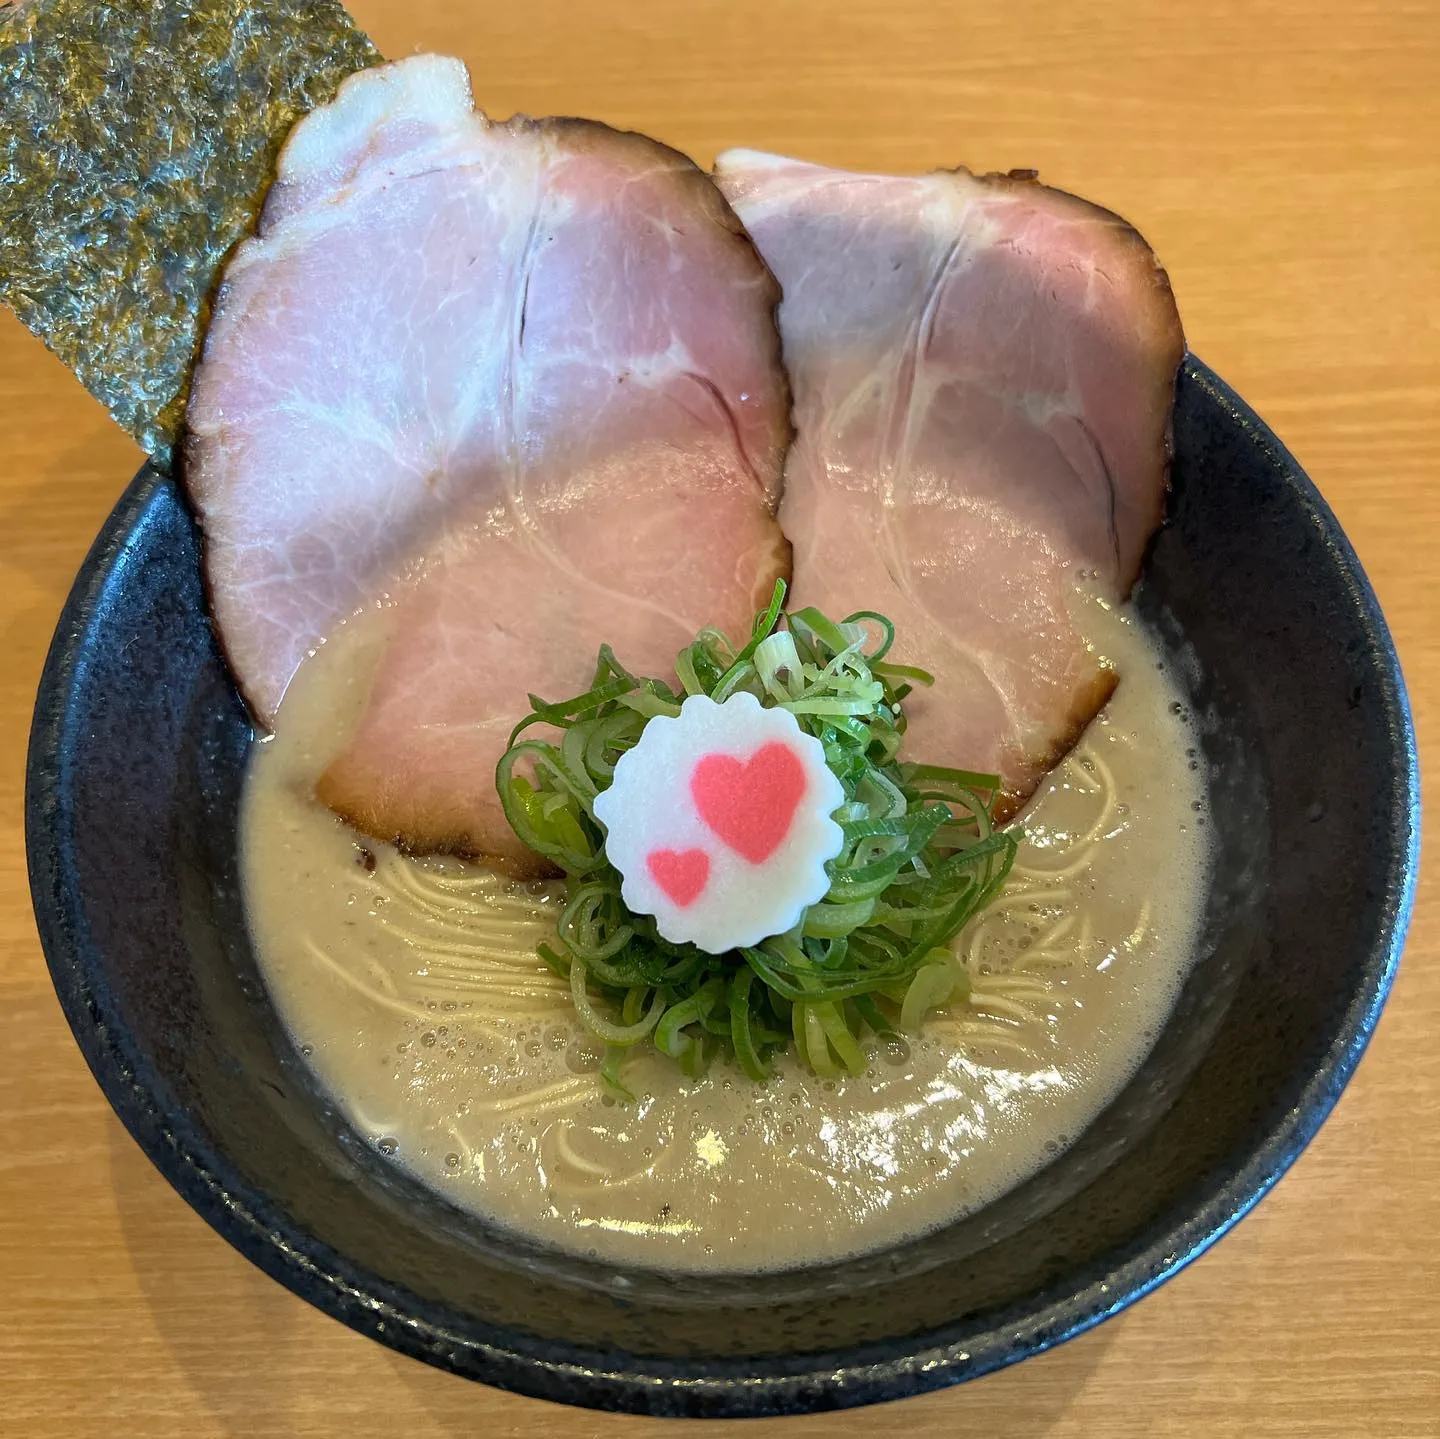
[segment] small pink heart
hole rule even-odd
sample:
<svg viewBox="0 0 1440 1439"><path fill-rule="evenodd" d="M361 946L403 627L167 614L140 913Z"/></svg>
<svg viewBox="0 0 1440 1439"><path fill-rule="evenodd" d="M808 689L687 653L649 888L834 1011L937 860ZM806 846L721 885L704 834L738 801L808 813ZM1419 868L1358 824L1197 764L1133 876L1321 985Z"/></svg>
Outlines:
<svg viewBox="0 0 1440 1439"><path fill-rule="evenodd" d="M688 907L703 891L709 878L710 858L704 850L696 848L683 851L665 850L652 851L647 857L647 866L652 877L671 901L681 908Z"/></svg>
<svg viewBox="0 0 1440 1439"><path fill-rule="evenodd" d="M762 864L779 846L789 831L795 811L805 794L807 782L804 767L792 749L781 742L763 744L746 762L724 754L705 755L694 768L689 787L702 820L724 843L752 864Z"/></svg>

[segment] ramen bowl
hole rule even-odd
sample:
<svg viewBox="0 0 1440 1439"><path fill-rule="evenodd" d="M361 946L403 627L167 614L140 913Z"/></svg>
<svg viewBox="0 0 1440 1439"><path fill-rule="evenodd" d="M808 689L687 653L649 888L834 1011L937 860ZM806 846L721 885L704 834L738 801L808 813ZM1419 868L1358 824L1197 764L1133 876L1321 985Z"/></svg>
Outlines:
<svg viewBox="0 0 1440 1439"><path fill-rule="evenodd" d="M124 1124L167 1179L221 1235L273 1277L332 1316L398 1350L469 1378L557 1401L667 1415L740 1416L834 1408L902 1397L972 1378L1055 1345L1131 1303L1206 1249L1267 1192L1328 1115L1371 1034L1400 954L1418 859L1418 788L1413 731L1394 647L1357 560L1322 498L1272 434L1213 373L1191 358L1178 380L1172 502L1134 601L1162 641L1197 718L1211 791L1216 860L1196 962L1174 1010L1134 1078L1073 1144L1033 1177L980 1211L917 1239L858 1258L788 1271L691 1277L558 1252L473 1217L392 1165L352 1128L297 1053L266 995L246 933L239 880L237 814L252 726L228 676L207 616L196 529L173 481L148 468L131 485L88 556L63 614L40 687L29 758L26 839L38 926L59 997L88 1065Z"/></svg>

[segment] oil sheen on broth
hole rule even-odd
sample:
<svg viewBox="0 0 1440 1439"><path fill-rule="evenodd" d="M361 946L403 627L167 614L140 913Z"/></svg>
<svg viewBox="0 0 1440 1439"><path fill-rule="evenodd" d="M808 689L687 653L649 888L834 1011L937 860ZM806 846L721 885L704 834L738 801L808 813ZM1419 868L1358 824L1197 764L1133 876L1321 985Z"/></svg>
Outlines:
<svg viewBox="0 0 1440 1439"><path fill-rule="evenodd" d="M985 1204L1036 1170L1081 1131L1135 1070L1165 1019L1191 961L1209 873L1205 790L1190 724L1163 662L1133 618L1097 607L1088 632L1125 677L1107 708L1022 816L1027 836L1006 891L957 941L975 986L969 1002L930 1019L922 1034L885 1045L871 1039L863 1076L826 1081L786 1059L762 1088L724 1064L693 1085L651 1048L635 1052L624 1073L637 1101L618 1105L598 1083L596 1046L572 1019L567 987L534 957L558 910L556 891L514 888L481 868L452 860L414 860L357 835L314 799L311 788L353 723L388 622L384 610L355 619L302 668L285 700L274 737L256 748L243 802L243 870L249 921L261 970L294 1040L357 1128L395 1161L460 1205L547 1243L636 1264L694 1270L778 1268L841 1257L915 1236Z"/></svg>

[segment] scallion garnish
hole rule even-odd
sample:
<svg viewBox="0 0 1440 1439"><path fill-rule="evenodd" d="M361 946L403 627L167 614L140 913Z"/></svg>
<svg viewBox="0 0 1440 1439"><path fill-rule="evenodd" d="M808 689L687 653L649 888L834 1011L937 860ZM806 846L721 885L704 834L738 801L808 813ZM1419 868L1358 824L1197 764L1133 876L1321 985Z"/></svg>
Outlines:
<svg viewBox="0 0 1440 1439"><path fill-rule="evenodd" d="M1017 836L992 824L997 776L897 760L905 723L902 701L915 685L934 682L926 671L884 661L895 637L885 616L861 611L837 623L811 607L786 614L784 582L777 582L772 600L738 653L716 629L705 629L676 659L679 690L659 679L635 676L603 645L587 691L557 704L531 696L532 712L518 724L496 771L497 788L509 822L523 842L563 870L568 891L554 943L538 948L545 962L568 979L580 1023L607 1047L601 1075L623 1096L620 1063L631 1047L649 1041L697 1077L717 1053L727 1051L756 1082L767 1078L770 1056L789 1044L821 1075L864 1071L863 1035L918 1029L928 1010L966 997L969 976L948 946L968 920L997 894L1016 856ZM832 885L824 901L809 908L797 930L718 955L661 938L651 917L628 912L592 804L652 716L677 714L687 694L722 700L741 691L791 712L803 730L819 740L847 798L834 816L844 831L844 849L827 867ZM541 724L561 732L558 742L530 735Z"/></svg>

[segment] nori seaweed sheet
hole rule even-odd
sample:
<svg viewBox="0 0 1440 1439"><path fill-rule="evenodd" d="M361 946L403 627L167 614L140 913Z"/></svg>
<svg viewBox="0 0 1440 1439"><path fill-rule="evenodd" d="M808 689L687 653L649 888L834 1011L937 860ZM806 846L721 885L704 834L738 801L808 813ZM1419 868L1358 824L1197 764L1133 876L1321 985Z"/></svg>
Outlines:
<svg viewBox="0 0 1440 1439"><path fill-rule="evenodd" d="M0 297L71 368L118 422L164 466L181 426L191 369L204 334L211 295L226 253L253 227L282 141L297 117L329 99L346 75L380 60L377 52L335 0L0 0Z"/></svg>

